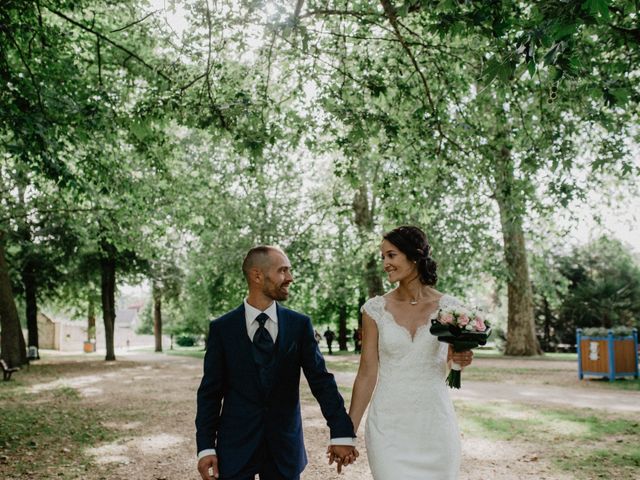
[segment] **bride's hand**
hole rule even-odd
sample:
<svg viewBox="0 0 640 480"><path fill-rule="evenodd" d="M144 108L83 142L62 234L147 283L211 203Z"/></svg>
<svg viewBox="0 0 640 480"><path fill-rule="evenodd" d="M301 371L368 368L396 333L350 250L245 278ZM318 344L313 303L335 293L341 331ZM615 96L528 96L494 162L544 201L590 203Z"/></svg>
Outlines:
<svg viewBox="0 0 640 480"><path fill-rule="evenodd" d="M466 367L472 363L473 353L472 351L455 352L450 344L449 346L447 358L448 362L452 361L456 363L462 367Z"/></svg>

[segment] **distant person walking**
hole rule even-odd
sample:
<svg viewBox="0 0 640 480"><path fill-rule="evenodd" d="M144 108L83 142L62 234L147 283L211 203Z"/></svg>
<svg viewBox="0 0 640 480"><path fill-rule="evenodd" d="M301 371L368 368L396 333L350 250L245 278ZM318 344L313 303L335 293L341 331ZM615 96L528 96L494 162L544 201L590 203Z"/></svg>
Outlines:
<svg viewBox="0 0 640 480"><path fill-rule="evenodd" d="M330 328L326 328L328 329L324 332L324 337L326 341L328 348L329 353L331 356L332 352L332 345L334 340L335 340L336 335Z"/></svg>
<svg viewBox="0 0 640 480"><path fill-rule="evenodd" d="M353 331L354 351L356 353L360 353L361 351L361 346L362 340L361 329L356 327Z"/></svg>
<svg viewBox="0 0 640 480"><path fill-rule="evenodd" d="M322 337L318 331L314 329L314 336L317 343L320 344Z"/></svg>

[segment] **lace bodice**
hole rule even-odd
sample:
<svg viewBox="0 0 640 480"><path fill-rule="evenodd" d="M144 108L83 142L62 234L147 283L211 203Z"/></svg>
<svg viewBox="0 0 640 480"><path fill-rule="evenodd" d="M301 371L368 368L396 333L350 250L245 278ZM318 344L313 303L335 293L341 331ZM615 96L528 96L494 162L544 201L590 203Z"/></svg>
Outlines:
<svg viewBox="0 0 640 480"><path fill-rule="evenodd" d="M431 314L424 325L418 327L413 338L407 329L396 322L393 316L386 308L386 299L381 296L373 297L366 302L362 309L376 322L379 334L378 342L379 356L379 375L381 379L388 375L407 377L426 377L441 380L445 374L446 364L447 345L440 342L429 331L431 319L436 317L438 309L460 304L459 300L449 295L443 295L440 299L438 306Z"/></svg>

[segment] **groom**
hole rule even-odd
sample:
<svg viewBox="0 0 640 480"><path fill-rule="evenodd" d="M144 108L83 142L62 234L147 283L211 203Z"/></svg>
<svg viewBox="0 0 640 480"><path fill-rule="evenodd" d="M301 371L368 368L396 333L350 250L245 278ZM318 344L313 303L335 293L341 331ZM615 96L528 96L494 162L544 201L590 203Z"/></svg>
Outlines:
<svg viewBox="0 0 640 480"><path fill-rule="evenodd" d="M353 462L358 453L354 446L355 433L332 374L328 373L316 341L309 317L282 307L277 301L287 300L293 279L289 260L281 249L270 246L258 246L248 252L242 266L249 292L243 304L234 310L211 322L204 364L204 373L197 395L196 436L198 452L198 470L203 480L218 478L226 480L254 480L256 473L261 480L297 480L307 462L303 441L299 394L300 369L304 373L330 429L331 436L330 457L338 459L338 468Z"/></svg>

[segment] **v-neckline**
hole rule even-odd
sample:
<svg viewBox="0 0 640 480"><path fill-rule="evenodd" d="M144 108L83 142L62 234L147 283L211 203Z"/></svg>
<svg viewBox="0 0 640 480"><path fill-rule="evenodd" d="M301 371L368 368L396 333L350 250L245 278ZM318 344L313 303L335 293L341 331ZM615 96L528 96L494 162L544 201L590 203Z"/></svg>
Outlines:
<svg viewBox="0 0 640 480"><path fill-rule="evenodd" d="M413 344L420 331L425 327L429 326L429 320L441 307L442 300L445 295L446 294L442 294L438 300L436 308L427 315L427 319L426 323L417 326L415 332L412 334L410 330L406 327L402 325L397 322L394 316L387 308L387 300L385 296L381 296L383 303L382 307L384 313L388 315L394 325L403 330L407 334Z"/></svg>

